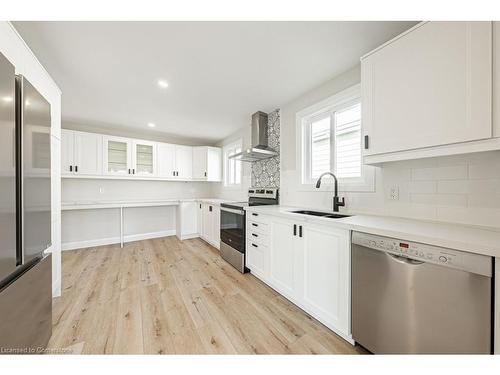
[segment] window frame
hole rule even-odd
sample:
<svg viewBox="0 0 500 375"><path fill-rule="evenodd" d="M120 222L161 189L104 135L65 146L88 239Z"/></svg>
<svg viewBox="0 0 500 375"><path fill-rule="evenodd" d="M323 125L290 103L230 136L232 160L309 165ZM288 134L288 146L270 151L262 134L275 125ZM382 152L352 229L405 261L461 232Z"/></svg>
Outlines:
<svg viewBox="0 0 500 375"><path fill-rule="evenodd" d="M223 146L222 150L223 160L223 182L224 188L233 189L237 189L241 188L242 184L243 172L243 166L241 163L241 161L235 160L235 163L240 163L239 174L240 174L238 183L231 183L228 181L229 175L229 163L230 161L228 153L235 149L243 150L243 143L242 139L237 139L239 140L234 141ZM236 167L235 169L235 182L236 180Z"/></svg>
<svg viewBox="0 0 500 375"><path fill-rule="evenodd" d="M322 185L321 189L315 189L316 179L311 178L312 165L311 167L311 123L319 120L328 116L330 119L330 167L333 168L336 164L336 154L335 150L336 144L336 133L332 121L335 112L342 110L361 102L361 94L360 83L342 91L311 106L296 113L297 149L297 164L300 168L300 182L301 190L312 191L334 190L332 184L327 183ZM350 192L371 192L375 191L375 171L374 167L363 164L363 155L361 154L361 177L338 178L339 186L339 191ZM362 143L362 118L361 121L361 133L360 142L361 152L363 154Z"/></svg>

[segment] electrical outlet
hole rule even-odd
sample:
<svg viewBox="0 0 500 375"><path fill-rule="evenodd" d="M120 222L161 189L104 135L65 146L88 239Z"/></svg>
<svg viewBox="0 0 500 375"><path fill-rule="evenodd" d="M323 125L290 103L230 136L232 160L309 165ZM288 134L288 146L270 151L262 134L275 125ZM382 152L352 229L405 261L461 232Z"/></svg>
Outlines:
<svg viewBox="0 0 500 375"><path fill-rule="evenodd" d="M399 200L399 186L397 185L392 185L389 190L389 200L391 200L395 201Z"/></svg>

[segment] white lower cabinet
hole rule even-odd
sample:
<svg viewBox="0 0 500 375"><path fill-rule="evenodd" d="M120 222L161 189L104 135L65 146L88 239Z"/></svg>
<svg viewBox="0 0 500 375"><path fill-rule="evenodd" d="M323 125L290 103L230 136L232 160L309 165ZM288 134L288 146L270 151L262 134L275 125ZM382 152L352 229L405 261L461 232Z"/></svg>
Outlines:
<svg viewBox="0 0 500 375"><path fill-rule="evenodd" d="M201 238L212 245L218 249L220 249L220 207L209 203L201 203Z"/></svg>
<svg viewBox="0 0 500 375"><path fill-rule="evenodd" d="M247 238L246 265L256 277L257 277L341 336L352 342L350 324L350 231L321 225L308 223L269 216L265 218L268 222L269 233L255 231L261 229L252 225L251 218L247 219ZM260 236L255 239L254 234Z"/></svg>
<svg viewBox="0 0 500 375"><path fill-rule="evenodd" d="M301 267L298 267L297 279L300 286L301 299L306 310L329 327L337 329L346 335L350 335L350 253L350 231L315 225L305 224L303 228L303 233L301 250L299 256Z"/></svg>
<svg viewBox="0 0 500 375"><path fill-rule="evenodd" d="M269 278L273 286L288 297L293 297L297 295L298 289L298 283L297 276L301 273L297 268L301 266L296 261L297 255L300 251L301 243L301 238L297 236L297 224L287 220L273 219L270 225L270 239L269 274Z"/></svg>

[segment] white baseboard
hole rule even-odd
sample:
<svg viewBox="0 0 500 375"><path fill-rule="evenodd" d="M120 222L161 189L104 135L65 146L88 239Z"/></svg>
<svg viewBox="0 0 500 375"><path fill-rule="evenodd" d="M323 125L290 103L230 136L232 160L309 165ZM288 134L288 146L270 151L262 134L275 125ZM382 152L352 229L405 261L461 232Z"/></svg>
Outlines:
<svg viewBox="0 0 500 375"><path fill-rule="evenodd" d="M177 236L180 240L184 240L196 238L200 237L199 234L195 233L193 234L187 234L183 235L179 236L181 237Z"/></svg>
<svg viewBox="0 0 500 375"><path fill-rule="evenodd" d="M91 247L101 246L113 244L120 243L120 236L97 239L81 241L62 243L62 251L72 250ZM167 231L152 232L139 234L129 235L124 236L124 242L129 242L142 240L163 237L172 236L176 234L176 230L165 230Z"/></svg>

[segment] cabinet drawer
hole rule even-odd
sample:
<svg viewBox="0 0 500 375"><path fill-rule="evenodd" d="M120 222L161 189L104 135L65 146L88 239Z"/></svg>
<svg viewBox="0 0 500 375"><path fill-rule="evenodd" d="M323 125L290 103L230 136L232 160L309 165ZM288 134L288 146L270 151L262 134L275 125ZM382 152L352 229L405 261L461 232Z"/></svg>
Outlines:
<svg viewBox="0 0 500 375"><path fill-rule="evenodd" d="M267 271L267 267L268 247L259 244L255 244L253 241L247 240L246 262L246 266L250 269L251 273L260 278L265 279Z"/></svg>
<svg viewBox="0 0 500 375"><path fill-rule="evenodd" d="M253 242L259 244L267 246L269 245L269 236L266 234L260 233L255 231L251 229L250 229L248 230L247 231L247 236L248 240Z"/></svg>
<svg viewBox="0 0 500 375"><path fill-rule="evenodd" d="M251 231L255 233L268 234L269 232L269 226L270 225L259 222L257 222L252 220L248 220L247 223L247 231Z"/></svg>
<svg viewBox="0 0 500 375"><path fill-rule="evenodd" d="M247 212L247 214L248 220L259 223L268 224L269 224L270 220L269 216L254 212Z"/></svg>

